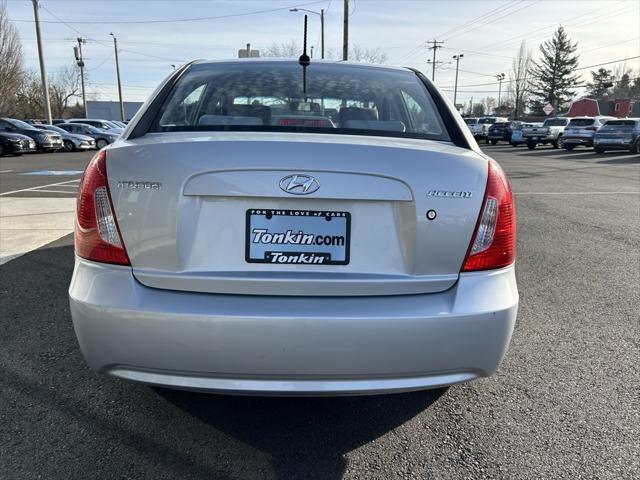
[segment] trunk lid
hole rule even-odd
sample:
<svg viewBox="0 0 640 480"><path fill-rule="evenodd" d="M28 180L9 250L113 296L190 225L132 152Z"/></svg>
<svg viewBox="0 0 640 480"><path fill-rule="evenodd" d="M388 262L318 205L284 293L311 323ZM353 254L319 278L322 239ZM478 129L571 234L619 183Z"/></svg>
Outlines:
<svg viewBox="0 0 640 480"><path fill-rule="evenodd" d="M134 274L140 282L150 287L201 292L270 295L384 295L434 292L448 289L456 282L481 208L487 175L487 160L471 151L440 142L409 139L318 134L229 132L152 133L133 141L124 141L107 150L107 170L115 211ZM290 231L295 234L303 229L330 239L342 236L345 244L331 247L260 245L265 240ZM286 253L300 251L305 255L319 249L336 260L336 264L304 264L253 262L267 251L276 251L287 247ZM305 185L294 186L295 194L286 191L295 175L299 184L315 178L308 188L316 191L302 195ZM427 212L434 210L436 219L427 219ZM307 217L320 214L324 221Z"/></svg>

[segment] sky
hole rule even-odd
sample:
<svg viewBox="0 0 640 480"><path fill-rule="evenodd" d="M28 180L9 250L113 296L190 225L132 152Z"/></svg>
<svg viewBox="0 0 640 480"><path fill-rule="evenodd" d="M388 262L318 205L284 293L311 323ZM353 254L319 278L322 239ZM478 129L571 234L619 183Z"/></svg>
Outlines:
<svg viewBox="0 0 640 480"><path fill-rule="evenodd" d="M444 42L436 53L435 83L453 98L455 64L452 55L460 54L457 103L498 96L497 74L505 73L508 79L513 59L523 39L536 58L539 47L562 23L572 40L578 42L580 55L579 72L585 81L589 79L590 66L626 59L626 66L640 72L640 55L640 0L350 0L349 43L365 49L379 49L388 56L387 64L414 67L431 76L432 64L426 62L433 57L427 42L434 39ZM340 56L342 50L343 0L40 0L40 12L46 67L49 74L74 62L73 49L78 36L88 39L83 48L88 79L87 94L99 100L118 100L112 34L118 37L120 67L125 101L144 101L175 65L199 58L218 59L237 58L238 50L248 44L259 50L275 43L302 42L302 13L288 11L295 7L325 12L325 49ZM33 8L31 0L7 0L9 17L20 33L27 68L38 69L38 61ZM309 41L318 56L320 47L320 16L309 14ZM603 65L612 69L622 67L625 61Z"/></svg>

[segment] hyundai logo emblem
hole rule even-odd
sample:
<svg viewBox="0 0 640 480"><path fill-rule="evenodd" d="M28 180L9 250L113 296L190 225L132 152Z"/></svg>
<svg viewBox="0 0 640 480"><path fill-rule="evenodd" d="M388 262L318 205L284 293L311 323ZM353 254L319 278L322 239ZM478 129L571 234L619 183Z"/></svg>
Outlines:
<svg viewBox="0 0 640 480"><path fill-rule="evenodd" d="M320 184L319 180L311 176L300 174L294 174L285 177L280 180L279 185L282 190L287 193L297 195L307 195L315 192L320 188Z"/></svg>

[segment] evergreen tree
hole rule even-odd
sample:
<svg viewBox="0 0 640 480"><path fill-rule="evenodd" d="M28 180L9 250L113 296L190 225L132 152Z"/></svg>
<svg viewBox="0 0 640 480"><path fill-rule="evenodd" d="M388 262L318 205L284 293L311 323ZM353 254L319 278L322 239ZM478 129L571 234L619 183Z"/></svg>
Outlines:
<svg viewBox="0 0 640 480"><path fill-rule="evenodd" d="M577 43L572 43L561 25L556 31L551 39L540 45L540 57L538 61L533 61L531 71L532 77L532 86L531 90L533 99L530 106L534 112L541 112L546 103L550 103L557 113L560 107L564 106L574 95L574 87L578 84L579 76L574 74L578 64Z"/></svg>
<svg viewBox="0 0 640 480"><path fill-rule="evenodd" d="M592 82L587 84L587 93L591 98L598 99L602 98L604 95L609 93L609 88L613 85L612 71L604 68L601 68L596 71L591 71L592 78Z"/></svg>

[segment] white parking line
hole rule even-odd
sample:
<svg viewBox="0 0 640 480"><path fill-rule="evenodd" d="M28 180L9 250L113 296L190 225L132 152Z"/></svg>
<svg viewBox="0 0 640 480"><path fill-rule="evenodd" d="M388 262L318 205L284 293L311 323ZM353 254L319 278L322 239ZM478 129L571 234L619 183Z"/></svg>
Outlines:
<svg viewBox="0 0 640 480"><path fill-rule="evenodd" d="M9 197L0 199L0 265L47 244L73 231L76 202L75 198L28 197L24 198Z"/></svg>
<svg viewBox="0 0 640 480"><path fill-rule="evenodd" d="M14 171L12 170L4 170L0 171L0 173L10 173Z"/></svg>
<svg viewBox="0 0 640 480"><path fill-rule="evenodd" d="M74 192L72 191L55 190L43 189L32 190L34 191L37 192L54 193L69 194L74 194Z"/></svg>
<svg viewBox="0 0 640 480"><path fill-rule="evenodd" d="M16 193L31 191L37 190L43 188L56 186L60 186L80 181L80 179L74 179L76 180L71 180L63 182L54 183L50 184L37 186L18 190L0 193L0 196L5 196Z"/></svg>

